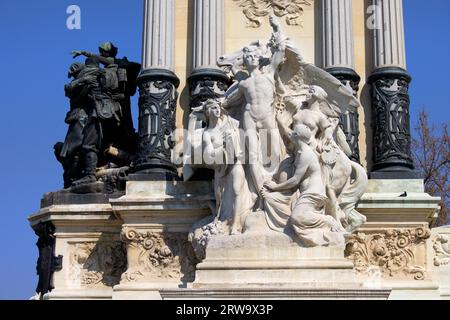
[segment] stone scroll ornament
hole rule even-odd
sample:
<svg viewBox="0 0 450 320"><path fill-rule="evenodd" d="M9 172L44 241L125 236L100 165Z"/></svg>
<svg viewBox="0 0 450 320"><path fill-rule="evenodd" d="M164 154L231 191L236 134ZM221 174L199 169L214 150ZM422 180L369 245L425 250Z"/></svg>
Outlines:
<svg viewBox="0 0 450 320"><path fill-rule="evenodd" d="M302 24L298 20L303 15L305 6L311 6L312 1L302 0L233 0L241 7L243 8L243 13L247 20L249 28L260 28L262 18L272 14L276 15L278 17L285 17L286 23L293 26Z"/></svg>
<svg viewBox="0 0 450 320"><path fill-rule="evenodd" d="M218 234L238 235L252 231L257 224L259 232L283 232L297 239L305 246L345 246L345 236L360 227L367 219L354 208L368 185L366 170L359 164L350 160L352 152L339 125L340 115L350 108L357 108L359 104L352 91L328 73L315 66L304 61L294 44L282 33L279 22L271 15L270 21L273 31L270 41L256 41L237 51L219 58L218 65L228 72L234 81L221 100L208 100L190 114L188 140L191 150L201 150L197 154L203 155L201 164L184 164L185 179L189 178L198 166L215 170L214 182L216 201L216 206L212 216L201 221L195 225L189 237L199 258L204 258L204 250L210 238Z"/></svg>
<svg viewBox="0 0 450 320"><path fill-rule="evenodd" d="M195 266L198 261L195 257L192 249L187 239L187 235L179 233L159 233L148 231L139 231L133 228L128 227L124 227L121 234L122 241L127 245L127 256L128 268L122 275L121 282L150 281L161 279L186 282L193 281L195 272Z"/></svg>
<svg viewBox="0 0 450 320"><path fill-rule="evenodd" d="M366 274L375 268L379 269L384 276L388 278L399 278L410 277L416 280L424 280L426 276L426 272L425 259L421 258L419 253L420 246L424 246L427 239L430 238L430 230L423 228L417 228L415 229L409 229L389 230L384 233L369 234L359 233L352 235L349 241L345 252L348 259L354 262L356 270L362 274Z"/></svg>

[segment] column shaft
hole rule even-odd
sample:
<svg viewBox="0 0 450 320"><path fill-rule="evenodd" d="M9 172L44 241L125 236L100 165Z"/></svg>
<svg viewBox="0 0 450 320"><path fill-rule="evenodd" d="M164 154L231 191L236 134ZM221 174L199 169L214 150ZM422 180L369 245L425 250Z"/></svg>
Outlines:
<svg viewBox="0 0 450 320"><path fill-rule="evenodd" d="M374 69L368 80L372 88L372 123L374 132L373 143L374 164L370 174L372 179L411 179L420 178L419 174L415 171L411 155L410 117L409 112L410 101L408 91L411 78L405 69L406 65L405 52L402 0L371 0L375 8L375 27L373 31Z"/></svg>
<svg viewBox="0 0 450 320"><path fill-rule="evenodd" d="M360 77L354 70L354 46L353 35L352 0L322 0L322 24L323 48L322 67L342 82L346 86L353 91L356 97L359 88ZM356 162L360 162L359 147L359 120L358 109L350 109L341 115L340 126L346 135L346 139L352 151L351 159Z"/></svg>
<svg viewBox="0 0 450 320"><path fill-rule="evenodd" d="M144 21L143 34L142 57L142 61L143 69L154 68L160 68L174 70L174 44L175 0L144 0Z"/></svg>
<svg viewBox="0 0 450 320"><path fill-rule="evenodd" d="M175 68L174 61L175 0L144 0L143 40L142 61L143 69L138 78L139 96L139 124L138 151L131 168L132 173L131 179L149 179L149 175L153 175L151 179L172 179L177 170L172 161L172 151L174 146L173 135L175 128L175 120L178 94L176 90L179 84L179 80L173 71Z"/></svg>
<svg viewBox="0 0 450 320"><path fill-rule="evenodd" d="M191 108L197 107L203 102L209 99L216 99L222 96L226 91L228 87L229 80L226 74L216 66L217 59L223 54L224 44L224 0L195 0L194 4L194 24L193 59L193 70L188 79L190 90L190 102Z"/></svg>

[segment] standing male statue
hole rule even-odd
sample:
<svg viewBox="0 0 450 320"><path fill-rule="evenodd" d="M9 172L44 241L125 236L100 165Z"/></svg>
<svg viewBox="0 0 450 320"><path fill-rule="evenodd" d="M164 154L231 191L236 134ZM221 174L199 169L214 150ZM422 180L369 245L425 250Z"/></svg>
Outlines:
<svg viewBox="0 0 450 320"><path fill-rule="evenodd" d="M270 23L273 29L272 38L269 45L265 46L260 44L248 46L243 49L243 57L244 69L247 73L247 77L231 87L227 92L222 107L227 108L239 106L243 98L244 102L243 111L240 121L246 135L247 141L246 146L251 177L252 177L255 189L259 192L263 186L264 180L276 170L283 156L281 139L275 118L275 111L274 104L276 93L276 77L277 70L284 59L285 46L284 42L287 38L282 34L279 23L274 17L270 17ZM267 155L270 159L264 159L264 151L267 147Z"/></svg>
<svg viewBox="0 0 450 320"><path fill-rule="evenodd" d="M70 83L65 85L65 94L70 100L70 111L67 113L65 121L69 126L64 143L58 142L54 148L56 157L63 167L64 171L64 187L69 188L73 182L80 178L81 172L81 167L80 150L83 139L83 130L86 125L88 117L86 110L87 97L88 91L88 86L86 85L90 78L84 76L85 65L77 62L72 64L69 69L68 77L73 79Z"/></svg>

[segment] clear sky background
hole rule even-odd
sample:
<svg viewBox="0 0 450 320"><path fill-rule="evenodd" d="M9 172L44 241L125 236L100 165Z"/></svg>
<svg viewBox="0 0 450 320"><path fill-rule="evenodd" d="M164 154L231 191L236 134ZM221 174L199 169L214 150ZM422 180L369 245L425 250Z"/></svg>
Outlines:
<svg viewBox="0 0 450 320"><path fill-rule="evenodd" d="M33 295L37 281L35 266L37 257L36 238L27 221L27 216L38 211L41 197L46 192L57 190L62 187L62 169L54 158L52 147L55 142L63 140L67 129L64 120L68 107L68 102L64 96L63 86L67 81L67 69L73 61L70 55L72 49L95 51L101 42L112 40L119 49L119 56L125 56L134 61L140 61L142 8L142 0L123 1L115 0L75 0L15 1L0 0L0 174L0 209L2 248L0 252L0 299L28 299ZM416 121L416 116L421 107L426 107L435 123L449 122L450 85L448 80L450 72L450 0L404 0L404 9L408 70L413 77L410 93L412 99L411 110L413 126ZM66 28L66 8L71 4L80 5L82 12L82 29L70 31ZM134 97L134 111L136 115L137 101Z"/></svg>

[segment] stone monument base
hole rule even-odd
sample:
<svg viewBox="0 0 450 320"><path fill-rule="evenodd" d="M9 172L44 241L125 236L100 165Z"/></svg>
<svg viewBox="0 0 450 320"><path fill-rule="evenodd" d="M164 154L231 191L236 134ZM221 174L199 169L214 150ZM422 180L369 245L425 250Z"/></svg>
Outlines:
<svg viewBox="0 0 450 320"><path fill-rule="evenodd" d="M450 228L428 229L438 207L439 199L425 195L421 181L371 181L367 192L361 200L358 208L369 220L348 240L353 244L345 249L333 247L307 248L300 246L286 235L256 228L246 229L243 235L215 236L207 245L205 259L199 263L193 260L188 234L195 223L211 214L210 207L214 198L211 184L203 182L128 181L126 195L110 197L99 195L76 195L68 193L47 194L42 201L42 208L29 218L32 227L38 231L42 225L52 224L54 230L48 237L54 240L53 263L60 262L59 268L53 267L52 290L34 298L47 300L88 299L343 299L449 299ZM399 259L400 264L392 264L390 257L394 251L409 259ZM395 244L381 251L372 245L375 241L382 245ZM48 239L39 233L41 243Z"/></svg>
<svg viewBox="0 0 450 320"><path fill-rule="evenodd" d="M352 263L344 257L344 249L336 247L323 247L307 248L301 247L287 235L268 231L264 234L258 233L246 233L242 235L228 236L218 236L211 239L206 249L206 259L197 266L195 281L182 290L161 290L162 299L201 299L208 298L213 299L230 298L251 299L307 299L387 299L391 291L380 288L365 288L362 282L357 280L357 275Z"/></svg>

